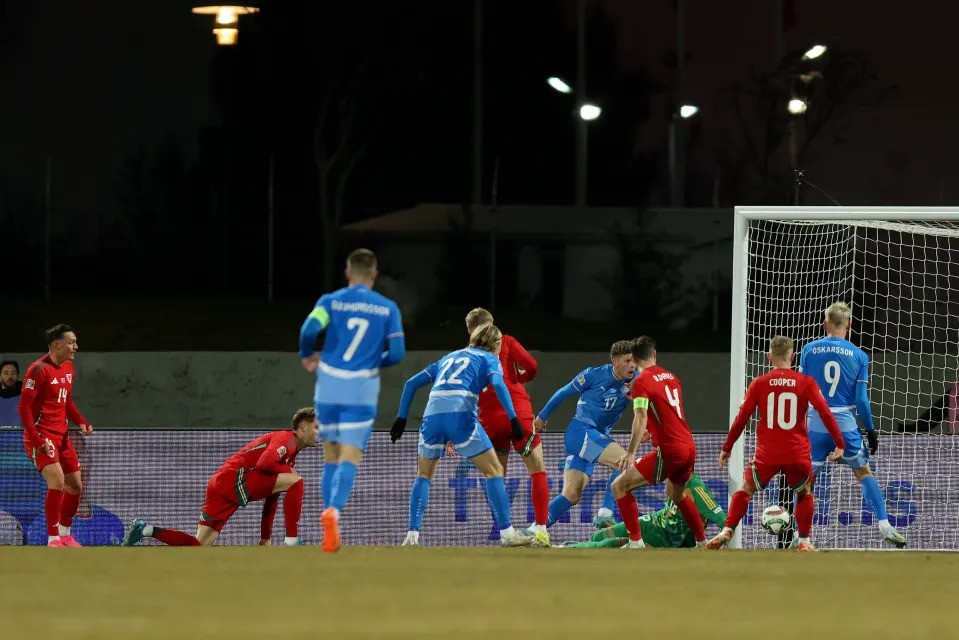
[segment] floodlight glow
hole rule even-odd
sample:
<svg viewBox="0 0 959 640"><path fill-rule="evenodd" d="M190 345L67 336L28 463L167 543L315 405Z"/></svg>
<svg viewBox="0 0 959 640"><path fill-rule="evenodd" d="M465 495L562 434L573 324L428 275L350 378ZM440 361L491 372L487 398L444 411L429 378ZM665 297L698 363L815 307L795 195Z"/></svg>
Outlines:
<svg viewBox="0 0 959 640"><path fill-rule="evenodd" d="M793 98L788 102L787 108L790 114L797 115L804 113L808 107L808 103L801 99L797 98Z"/></svg>
<svg viewBox="0 0 959 640"><path fill-rule="evenodd" d="M579 115L582 120L587 121L593 121L599 118L602 112L601 107L590 103L584 103L579 110Z"/></svg>
<svg viewBox="0 0 959 640"><path fill-rule="evenodd" d="M547 83L555 90L561 93L568 94L572 93L572 89L565 81L558 77L553 76L547 79Z"/></svg>
<svg viewBox="0 0 959 640"><path fill-rule="evenodd" d="M816 44L806 51L802 58L804 60L810 60L815 59L823 55L827 51L827 47L823 45Z"/></svg>
<svg viewBox="0 0 959 640"><path fill-rule="evenodd" d="M687 119L695 115L699 110L698 106L685 104L680 106L679 110L679 114L681 118Z"/></svg>

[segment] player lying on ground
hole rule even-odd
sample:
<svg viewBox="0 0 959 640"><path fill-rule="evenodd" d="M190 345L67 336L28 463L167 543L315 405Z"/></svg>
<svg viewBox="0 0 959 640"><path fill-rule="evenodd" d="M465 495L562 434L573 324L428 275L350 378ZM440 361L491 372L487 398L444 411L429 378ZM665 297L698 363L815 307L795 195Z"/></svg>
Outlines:
<svg viewBox="0 0 959 640"><path fill-rule="evenodd" d="M302 477L293 470L297 453L304 449L317 446L318 425L314 408L308 407L297 411L292 418L292 432L288 430L270 432L253 440L228 459L209 480L196 536L172 529L163 529L139 519L134 520L122 542L123 546L132 546L145 537L151 537L168 545L179 546L208 546L213 544L229 519L237 509L255 501L264 500L261 522L260 545L269 545L279 494L284 493L285 544L289 546L301 544L298 538L298 525L302 508L304 485Z"/></svg>
<svg viewBox="0 0 959 640"><path fill-rule="evenodd" d="M314 398L323 446L324 462L321 487L324 509L321 515L324 552L336 552L340 546L339 519L352 491L357 470L371 435L376 414L380 387L379 370L399 363L405 355L405 344L400 312L395 302L372 290L378 273L376 256L370 250L358 249L348 255L345 273L349 286L321 297L302 325L299 336L300 354L304 368L317 375ZM314 353L314 346L320 333L326 331L322 354Z"/></svg>
<svg viewBox="0 0 959 640"><path fill-rule="evenodd" d="M618 341L612 345L610 352L611 364L584 369L568 384L557 390L533 422L537 432L545 430L550 415L565 399L579 395L575 415L567 427L564 438L566 461L564 468L562 493L549 502L547 526L551 526L567 511L578 502L593 473L596 463L618 471L627 459L627 453L609 434L629 402L629 388L637 367L631 358L631 341Z"/></svg>
<svg viewBox="0 0 959 640"><path fill-rule="evenodd" d="M869 358L863 351L845 338L851 326L851 308L843 302L835 302L826 309L823 326L826 336L805 345L800 354L800 371L814 378L822 391L843 435L845 445L844 454L838 462L849 466L861 486L863 495L875 514L882 539L899 548L906 546L906 540L889 522L882 491L869 466L869 456L878 453L879 443L872 416L868 390ZM809 422L809 437L812 449L812 466L817 475L825 469L826 456L832 446L820 416L812 415ZM862 422L868 440L869 450L864 446L857 422L857 416Z"/></svg>
<svg viewBox="0 0 959 640"><path fill-rule="evenodd" d="M87 436L93 432L93 428L77 409L72 396L72 387L75 377L73 361L78 348L76 334L70 326L60 323L46 332L48 353L27 368L18 407L22 425L25 451L47 484L45 507L48 547L81 547L71 533L72 522L80 503L82 486L80 465L76 451L68 435L68 419L79 425L82 435Z"/></svg>
<svg viewBox="0 0 959 640"><path fill-rule="evenodd" d="M695 547L695 537L672 500L668 498L663 508L655 512L642 515L639 519L642 535L642 539L647 547L660 548L682 548ZM685 495L691 496L701 517L704 527L710 522L722 527L726 519L726 513L718 503L714 496L698 475L693 474L686 484ZM588 542L565 542L562 547L587 548L620 547L627 545L629 541L628 533L625 523L620 522L595 532Z"/></svg>
<svg viewBox="0 0 959 640"><path fill-rule="evenodd" d="M776 474L782 472L796 496L795 517L799 534L798 549L802 552L815 550L810 541L814 504L810 483L812 474L806 415L810 404L821 419L835 446L827 459L835 462L842 456L843 440L839 427L814 379L791 369L795 349L791 338L776 335L770 342L767 358L773 370L751 381L739 411L731 426L719 457L719 468L723 468L729 459L733 445L741 436L754 411L760 411L757 425L755 457L745 470L743 487L732 496L724 530L708 543L709 549L719 549L729 542L735 529L745 514L752 495L765 487Z"/></svg>
<svg viewBox="0 0 959 640"><path fill-rule="evenodd" d="M523 438L513 439L510 421L492 386L487 386L480 394L478 405L478 419L489 437L505 473L511 447L521 455L531 479L530 498L534 514L534 524L523 533L537 538L541 544L548 544L549 539L546 527L548 516L549 489L540 436L533 429L533 413L530 398L523 384L534 379L538 369L537 362L514 337L504 334L499 355L504 380L519 421L523 429ZM466 325L470 334L482 325L493 325L493 316L484 308L475 308L466 315Z"/></svg>
<svg viewBox="0 0 959 640"><path fill-rule="evenodd" d="M535 540L514 529L511 522L510 505L504 482L504 470L493 450L490 438L477 420L477 406L479 394L488 384L492 385L510 420L513 439L523 438L523 432L503 379L502 369L498 357L503 335L495 325L482 325L471 334L469 347L450 353L409 379L405 384L396 420L391 430L392 443L400 438L405 430L411 404L417 390L433 381L420 430L418 449L418 475L410 492L409 529L403 546L419 545L419 534L429 498L431 484L439 458L443 456L447 441L451 442L458 453L471 461L486 479L486 491L500 536L502 546L528 546Z"/></svg>
<svg viewBox="0 0 959 640"><path fill-rule="evenodd" d="M641 372L633 382L632 391L634 414L631 437L627 450L627 458L621 461L622 474L613 482L612 489L625 525L629 533L628 548L644 548L639 520L638 504L631 492L638 487L665 482L667 495L673 500L693 534L697 546L705 546L705 534L703 524L694 501L684 490L694 468L696 451L690 428L685 419L681 382L676 375L657 365L656 343L646 335L632 342L631 351L633 360ZM634 462L639 443L651 440L654 450Z"/></svg>

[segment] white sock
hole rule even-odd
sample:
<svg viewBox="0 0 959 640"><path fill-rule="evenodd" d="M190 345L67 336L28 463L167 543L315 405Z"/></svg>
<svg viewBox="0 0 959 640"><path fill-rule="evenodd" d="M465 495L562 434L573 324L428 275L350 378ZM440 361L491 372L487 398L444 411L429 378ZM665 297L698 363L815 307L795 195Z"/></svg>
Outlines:
<svg viewBox="0 0 959 640"><path fill-rule="evenodd" d="M811 544L811 541L809 537L799 537L799 543L803 544Z"/></svg>
<svg viewBox="0 0 959 640"><path fill-rule="evenodd" d="M516 533L514 528L512 525L507 528L500 530L500 535L501 539L508 539L513 537Z"/></svg>
<svg viewBox="0 0 959 640"><path fill-rule="evenodd" d="M71 535L71 527L69 526L58 525L59 535L62 536L67 536Z"/></svg>
<svg viewBox="0 0 959 640"><path fill-rule="evenodd" d="M629 540L627 547L631 548L637 548L641 549L646 547L645 543L642 539L638 541Z"/></svg>
<svg viewBox="0 0 959 640"><path fill-rule="evenodd" d="M410 530L408 533L407 537L412 539L413 540L418 541L419 535L419 531L414 530Z"/></svg>
<svg viewBox="0 0 959 640"><path fill-rule="evenodd" d="M284 543L286 546L294 546L296 545L298 541L298 537L294 536L295 537L288 537L290 536L286 537L285 536Z"/></svg>
<svg viewBox="0 0 959 640"><path fill-rule="evenodd" d="M889 519L883 519L878 522L879 529L881 530L885 530L893 527L891 525L888 520Z"/></svg>
<svg viewBox="0 0 959 640"><path fill-rule="evenodd" d="M612 518L613 514L612 510L602 507L598 509L597 514L596 514L598 518Z"/></svg>
<svg viewBox="0 0 959 640"><path fill-rule="evenodd" d="M48 544L53 541L59 539L59 536L57 535L48 535Z"/></svg>
<svg viewBox="0 0 959 640"><path fill-rule="evenodd" d="M545 524L537 524L535 525L534 526L534 533L538 533L547 534L547 529Z"/></svg>
<svg viewBox="0 0 959 640"><path fill-rule="evenodd" d="M152 537L153 533L154 533L154 529L153 525L149 524L146 524L143 529L143 535L146 537Z"/></svg>

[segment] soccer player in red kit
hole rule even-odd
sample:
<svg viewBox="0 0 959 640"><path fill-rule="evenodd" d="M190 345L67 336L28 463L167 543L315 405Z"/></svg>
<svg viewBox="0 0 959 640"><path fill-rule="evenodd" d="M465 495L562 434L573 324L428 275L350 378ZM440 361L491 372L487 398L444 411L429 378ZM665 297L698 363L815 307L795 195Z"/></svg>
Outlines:
<svg viewBox="0 0 959 640"><path fill-rule="evenodd" d="M686 421L682 395L682 384L676 375L657 365L656 360L657 355L655 342L646 335L632 342L632 356L640 373L633 381L632 392L634 415L630 443L619 467L624 471L612 484L612 490L629 535L628 548L644 548L640 529L638 505L632 493L638 487L665 482L667 495L672 499L692 533L697 546L705 546L705 532L702 518L692 497L685 493L686 483L692 475L696 456L696 451L690 427ZM654 450L633 463L639 443L651 440Z"/></svg>
<svg viewBox="0 0 959 640"><path fill-rule="evenodd" d="M163 529L139 519L134 520L121 545L132 546L145 537L151 537L171 546L208 546L213 544L228 520L237 509L257 500L264 500L261 521L260 546L270 545L273 522L280 493L284 493L284 515L286 530L285 544L289 546L301 544L298 539L298 524L301 512L304 489L302 477L293 470L297 453L303 449L317 446L318 424L314 407L306 407L297 411L292 418L292 430L275 431L263 435L250 442L226 461L209 480L196 536L170 529Z"/></svg>
<svg viewBox="0 0 959 640"><path fill-rule="evenodd" d="M22 423L25 452L47 483L45 511L49 547L81 547L71 534L72 521L79 505L82 486L79 460L68 435L68 419L79 425L83 436L89 436L94 429L77 409L72 397L72 388L75 377L73 361L78 348L76 333L67 324L59 324L46 331L48 353L27 368L18 407Z"/></svg>
<svg viewBox="0 0 959 640"><path fill-rule="evenodd" d="M758 407L760 416L757 426L755 456L745 471L743 487L732 496L723 531L707 543L710 549L718 549L729 543L735 528L744 516L754 491L763 489L775 475L781 472L796 494L795 518L799 535L798 550L803 551L815 550L810 541L814 504L810 481L812 477L811 456L806 417L809 404L818 413L837 448L826 458L832 462L843 456L844 442L839 426L814 378L791 370L794 354L792 338L777 336L771 339L767 358L773 370L751 381L743 402L731 426L719 458L720 470L727 464L733 446L742 434L748 421Z"/></svg>
<svg viewBox="0 0 959 640"><path fill-rule="evenodd" d="M548 519L549 489L540 437L533 427L534 416L530 398L523 384L533 380L538 370L538 363L514 337L504 334L499 355L503 370L503 376L519 421L524 431L524 438L517 440L512 439L510 421L492 387L487 387L480 395L478 406L479 420L491 441L501 464L506 468L511 447L521 455L531 478L530 498L534 514L534 524L524 532L535 540L537 545L549 547L549 537L546 527ZM469 334L482 325L493 324L493 314L482 308L475 308L466 315L466 324Z"/></svg>

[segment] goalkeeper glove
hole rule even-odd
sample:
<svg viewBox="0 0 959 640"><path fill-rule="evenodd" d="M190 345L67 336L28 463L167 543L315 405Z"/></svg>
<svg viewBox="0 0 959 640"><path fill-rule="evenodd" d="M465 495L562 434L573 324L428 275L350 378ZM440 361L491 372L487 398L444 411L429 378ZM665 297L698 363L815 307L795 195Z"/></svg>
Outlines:
<svg viewBox="0 0 959 640"><path fill-rule="evenodd" d="M867 430L866 434L868 445L870 455L874 455L878 452L879 444L878 433L874 430Z"/></svg>
<svg viewBox="0 0 959 640"><path fill-rule="evenodd" d="M391 442L394 443L401 437L405 430L407 419L405 418L398 417L391 428L390 432Z"/></svg>
<svg viewBox="0 0 959 640"><path fill-rule="evenodd" d="M510 421L512 439L516 440L520 440L524 437L524 432L523 428L518 419L514 417Z"/></svg>

